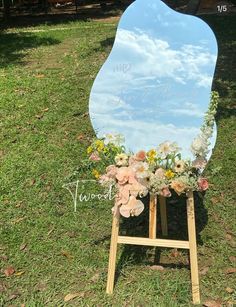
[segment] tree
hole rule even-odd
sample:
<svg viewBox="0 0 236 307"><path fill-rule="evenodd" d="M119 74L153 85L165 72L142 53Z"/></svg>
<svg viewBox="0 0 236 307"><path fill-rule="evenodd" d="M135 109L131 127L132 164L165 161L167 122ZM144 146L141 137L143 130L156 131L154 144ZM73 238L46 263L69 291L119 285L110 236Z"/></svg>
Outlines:
<svg viewBox="0 0 236 307"><path fill-rule="evenodd" d="M190 0L188 4L186 9L186 13L191 14L196 14L200 5L200 2L202 1L198 0Z"/></svg>
<svg viewBox="0 0 236 307"><path fill-rule="evenodd" d="M8 21L10 17L10 12L11 0L3 0L3 14L5 21Z"/></svg>

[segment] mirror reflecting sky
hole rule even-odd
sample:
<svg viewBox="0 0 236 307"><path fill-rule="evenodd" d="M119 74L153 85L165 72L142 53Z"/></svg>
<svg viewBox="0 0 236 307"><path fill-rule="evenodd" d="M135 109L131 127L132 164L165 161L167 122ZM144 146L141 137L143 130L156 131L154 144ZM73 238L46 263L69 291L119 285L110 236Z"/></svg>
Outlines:
<svg viewBox="0 0 236 307"><path fill-rule="evenodd" d="M136 0L124 13L118 26L114 45L110 54L96 78L91 91L89 109L91 121L98 137L102 136L107 133L121 133L125 136L127 148L133 151L141 149L150 149L167 140L177 142L182 149L183 157L192 157L190 150L191 141L196 137L203 122L203 117L208 108L212 82L217 56L217 45L215 37L208 25L196 17L182 14L176 12L160 1L156 0ZM215 143L216 129L212 141L212 148Z"/></svg>

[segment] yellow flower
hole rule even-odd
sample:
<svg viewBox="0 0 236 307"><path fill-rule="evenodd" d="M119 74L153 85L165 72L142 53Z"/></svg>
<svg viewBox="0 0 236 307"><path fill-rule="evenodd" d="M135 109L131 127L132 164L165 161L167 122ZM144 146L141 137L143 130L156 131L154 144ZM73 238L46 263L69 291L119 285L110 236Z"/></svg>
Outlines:
<svg viewBox="0 0 236 307"><path fill-rule="evenodd" d="M89 146L87 149L87 153L90 154L93 150L92 146Z"/></svg>
<svg viewBox="0 0 236 307"><path fill-rule="evenodd" d="M174 172L170 171L172 170L168 170L165 172L165 176L169 179L173 178L175 176Z"/></svg>
<svg viewBox="0 0 236 307"><path fill-rule="evenodd" d="M95 143L96 148L98 152L102 151L104 148L104 142L101 140L96 140Z"/></svg>
<svg viewBox="0 0 236 307"><path fill-rule="evenodd" d="M97 180L100 176L99 172L95 169L94 170L93 168L92 173Z"/></svg>
<svg viewBox="0 0 236 307"><path fill-rule="evenodd" d="M152 149L148 151L147 154L147 159L149 163L151 163L155 162L155 160L157 153L155 149Z"/></svg>
<svg viewBox="0 0 236 307"><path fill-rule="evenodd" d="M155 158L157 153L155 149L152 149L147 152L147 157L151 159L152 160Z"/></svg>

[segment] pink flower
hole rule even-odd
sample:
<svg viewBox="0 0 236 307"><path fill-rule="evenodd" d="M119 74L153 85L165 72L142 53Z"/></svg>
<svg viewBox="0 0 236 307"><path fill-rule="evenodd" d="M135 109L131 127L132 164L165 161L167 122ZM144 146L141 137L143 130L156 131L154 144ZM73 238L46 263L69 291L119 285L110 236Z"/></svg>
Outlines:
<svg viewBox="0 0 236 307"><path fill-rule="evenodd" d="M208 180L205 178L199 178L198 181L198 186L200 190L200 191L204 191L208 189L209 185Z"/></svg>
<svg viewBox="0 0 236 307"><path fill-rule="evenodd" d="M130 195L132 195L136 197L139 195L139 196L143 197L147 195L148 193L148 191L146 187L139 182L137 181L133 183L130 187Z"/></svg>
<svg viewBox="0 0 236 307"><path fill-rule="evenodd" d="M138 200L133 196L130 196L129 200L127 204L121 206L120 209L120 214L125 217L127 218L131 216L137 216L141 214L144 209L144 203L143 205L142 201Z"/></svg>
<svg viewBox="0 0 236 307"><path fill-rule="evenodd" d="M126 184L124 185L119 185L118 188L119 192L118 193L118 197L117 199L118 205L126 204L129 200L130 192L131 185L130 184Z"/></svg>
<svg viewBox="0 0 236 307"><path fill-rule="evenodd" d="M118 168L116 176L117 179L119 184L122 185L126 183L131 183L131 184L135 182L136 181L135 177L135 173L128 167L122 167Z"/></svg>
<svg viewBox="0 0 236 307"><path fill-rule="evenodd" d="M163 179L165 178L165 170L163 168L159 168L155 171L155 175L158 177L156 178Z"/></svg>
<svg viewBox="0 0 236 307"><path fill-rule="evenodd" d="M106 175L111 178L115 178L115 177L117 173L118 169L115 165L111 165L107 167L106 170Z"/></svg>
<svg viewBox="0 0 236 307"><path fill-rule="evenodd" d="M129 161L129 166L134 165L132 164L136 163L136 161L135 156L130 156L129 159L128 163Z"/></svg>
<svg viewBox="0 0 236 307"><path fill-rule="evenodd" d="M89 160L96 161L100 161L101 159L98 154L97 152L94 152L90 155Z"/></svg>
<svg viewBox="0 0 236 307"><path fill-rule="evenodd" d="M161 192L161 195L165 197L170 197L171 195L171 193L168 187L164 187Z"/></svg>
<svg viewBox="0 0 236 307"><path fill-rule="evenodd" d="M116 201L116 203L118 206L127 204L128 200L129 202L130 196L132 196L136 197L139 195L143 195L142 197L146 196L148 192L148 190L141 184L138 181L134 180L134 181L131 185L130 183L122 184L117 183L118 191Z"/></svg>
<svg viewBox="0 0 236 307"><path fill-rule="evenodd" d="M138 161L144 161L146 157L146 152L142 150L140 151L137 153L136 152L135 159Z"/></svg>

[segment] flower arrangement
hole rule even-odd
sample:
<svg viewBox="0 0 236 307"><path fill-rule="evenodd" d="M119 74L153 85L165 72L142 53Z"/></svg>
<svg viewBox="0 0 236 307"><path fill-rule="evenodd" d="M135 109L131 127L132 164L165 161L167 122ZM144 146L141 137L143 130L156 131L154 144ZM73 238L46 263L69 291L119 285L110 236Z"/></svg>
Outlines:
<svg viewBox="0 0 236 307"><path fill-rule="evenodd" d="M140 200L149 193L166 197L170 197L173 191L179 195L186 193L191 190L196 191L204 191L208 189L208 180L202 176L202 171L206 164L206 159L214 125L214 117L216 113L217 105L219 96L217 92L212 92L209 108L205 115L204 122L199 135L192 141L191 150L196 158L192 161L189 159L182 159L180 149L176 143L172 143L167 141L148 151L141 150L136 153L126 152L123 135L117 134L116 135L108 134L103 138L94 140L91 145L87 148L88 160L92 169L92 174L99 182L104 187L113 186L115 193L115 204L112 210L114 215L118 212L124 217L137 216L144 210L144 203Z"/></svg>

